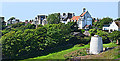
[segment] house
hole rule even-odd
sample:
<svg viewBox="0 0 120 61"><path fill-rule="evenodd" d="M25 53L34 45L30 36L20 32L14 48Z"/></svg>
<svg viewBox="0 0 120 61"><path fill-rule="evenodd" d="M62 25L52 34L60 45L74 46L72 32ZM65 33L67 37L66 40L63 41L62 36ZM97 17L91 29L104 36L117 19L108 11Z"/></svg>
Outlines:
<svg viewBox="0 0 120 61"><path fill-rule="evenodd" d="M86 29L84 28L88 29L90 28L85 28L93 25L92 24L92 18L89 12L85 10L87 9L83 8L83 13L79 16L74 16L71 18L71 22L77 22L79 29Z"/></svg>
<svg viewBox="0 0 120 61"><path fill-rule="evenodd" d="M42 25L44 25L48 24L47 19L45 19L42 21Z"/></svg>
<svg viewBox="0 0 120 61"><path fill-rule="evenodd" d="M4 21L4 17L0 17L0 21L3 22Z"/></svg>
<svg viewBox="0 0 120 61"><path fill-rule="evenodd" d="M11 19L13 20L8 20L6 24L6 26L9 24L13 24L18 23L21 21L18 19Z"/></svg>
<svg viewBox="0 0 120 61"><path fill-rule="evenodd" d="M27 25L29 23L28 20L25 20L25 25Z"/></svg>
<svg viewBox="0 0 120 61"><path fill-rule="evenodd" d="M75 17L75 14L73 13L62 13L64 14L60 15L60 22L63 23L67 24L74 15Z"/></svg>
<svg viewBox="0 0 120 61"><path fill-rule="evenodd" d="M34 25L43 24L45 23L41 23L43 22L47 19L47 15L41 14L39 16L38 14L36 18L35 16L35 18L32 22L31 24L36 24ZM47 22L45 22L46 25Z"/></svg>
<svg viewBox="0 0 120 61"><path fill-rule="evenodd" d="M4 17L0 17L0 21L2 21L0 23L2 23L2 25L6 25L6 22L4 20L5 18Z"/></svg>
<svg viewBox="0 0 120 61"><path fill-rule="evenodd" d="M111 23L103 26L102 30L111 32L114 31L120 31L120 21L114 21Z"/></svg>

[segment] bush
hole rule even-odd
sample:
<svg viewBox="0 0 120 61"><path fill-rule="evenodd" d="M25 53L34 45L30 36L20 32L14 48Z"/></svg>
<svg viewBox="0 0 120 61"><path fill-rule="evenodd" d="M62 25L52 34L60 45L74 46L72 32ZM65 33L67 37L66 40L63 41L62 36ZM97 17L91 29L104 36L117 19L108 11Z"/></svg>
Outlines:
<svg viewBox="0 0 120 61"><path fill-rule="evenodd" d="M11 31L7 32L9 31L4 31L4 33L1 39L0 40L2 43L2 48L3 46L2 51L3 57L10 59L18 59L32 57L37 55L36 51L37 52L41 53L38 55L43 55L49 52L47 51L46 53L46 50L48 50L54 47L59 46L60 46L71 43L73 44L76 43L77 40L73 40L76 38L70 34L73 28L74 27L70 27L73 25L68 24L70 25L66 24L61 24L61 23L59 24L54 24L46 25L42 27L37 27L39 28L35 29L35 25L27 24L29 25L23 26L16 28L8 29Z"/></svg>

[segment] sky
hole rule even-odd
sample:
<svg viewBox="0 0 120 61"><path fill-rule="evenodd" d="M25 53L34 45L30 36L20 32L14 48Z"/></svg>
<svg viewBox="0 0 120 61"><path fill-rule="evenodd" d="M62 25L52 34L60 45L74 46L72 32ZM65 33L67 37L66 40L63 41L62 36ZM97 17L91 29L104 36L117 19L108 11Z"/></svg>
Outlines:
<svg viewBox="0 0 120 61"><path fill-rule="evenodd" d="M0 0L3 2L118 2L120 0Z"/></svg>
<svg viewBox="0 0 120 61"><path fill-rule="evenodd" d="M70 12L74 12L76 16L79 16L82 12L83 8L86 8L88 10L92 17L98 18L109 17L113 18L114 19L118 18L118 2L115 1L114 3L113 0L110 1L112 2L63 2L65 1L61 2L35 2L37 1L31 2L33 1L29 2L25 1L17 2L12 0L10 0L14 2L10 2L9 0L4 0L4 2L2 2L2 8L0 5L0 9L1 7L2 9L0 13L2 12L2 16L6 17L5 18L5 21L9 19L9 18L13 16L22 21L27 20L25 19L31 20L29 19L34 19L36 15L37 16L39 14L49 14L59 12L61 13L66 12L64 13ZM75 1L77 0L73 0L71 1ZM47 0L42 0L45 1Z"/></svg>

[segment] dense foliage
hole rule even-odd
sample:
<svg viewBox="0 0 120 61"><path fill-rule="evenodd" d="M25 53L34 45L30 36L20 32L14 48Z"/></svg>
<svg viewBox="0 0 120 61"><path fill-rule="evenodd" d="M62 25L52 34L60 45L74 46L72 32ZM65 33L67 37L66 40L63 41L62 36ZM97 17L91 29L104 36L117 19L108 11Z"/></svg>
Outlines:
<svg viewBox="0 0 120 61"><path fill-rule="evenodd" d="M91 36L98 35L101 37L102 37L103 43L109 43L110 41L108 37L109 33L98 29L90 29L89 32Z"/></svg>
<svg viewBox="0 0 120 61"><path fill-rule="evenodd" d="M57 13L52 14L48 15L47 20L49 24L56 24L60 23L60 15Z"/></svg>
<svg viewBox="0 0 120 61"><path fill-rule="evenodd" d="M113 19L108 17L102 19L98 22L93 22L93 25L98 28L102 29L102 27L106 24L108 24L113 21Z"/></svg>
<svg viewBox="0 0 120 61"><path fill-rule="evenodd" d="M73 44L78 42L78 39L76 38L72 35L71 36L71 32L77 29L77 28L73 26L77 25L73 22L71 22L67 24L60 23L58 24L48 24L44 26L38 27L36 30L35 27L36 26L29 24L25 26L18 27L12 28L8 28L2 31L3 33L3 35L1 39L3 50L2 48L3 53L3 57L10 58L18 58L25 57L27 54L27 56L31 56L37 52L38 52L42 55L43 54L45 54L40 52L45 51L57 46L62 46L68 44Z"/></svg>
<svg viewBox="0 0 120 61"><path fill-rule="evenodd" d="M28 29L35 29L36 26L33 24L29 24L25 25L25 23L15 23L17 24L13 24L9 25L12 27L10 28L6 28L3 30L2 31L2 35L3 35L11 31L13 31L17 32L19 30L25 31L23 30Z"/></svg>
<svg viewBox="0 0 120 61"><path fill-rule="evenodd" d="M119 40L120 42L120 31L113 31L112 33L108 35L109 39L116 42L116 40Z"/></svg>
<svg viewBox="0 0 120 61"><path fill-rule="evenodd" d="M25 25L25 23L15 23L17 24L12 24L11 27L13 28L20 27Z"/></svg>

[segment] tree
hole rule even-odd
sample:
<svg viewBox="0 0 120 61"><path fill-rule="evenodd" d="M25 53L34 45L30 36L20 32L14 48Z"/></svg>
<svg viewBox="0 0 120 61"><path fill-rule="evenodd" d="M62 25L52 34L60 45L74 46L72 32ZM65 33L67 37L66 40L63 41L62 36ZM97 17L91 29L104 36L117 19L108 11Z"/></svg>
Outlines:
<svg viewBox="0 0 120 61"><path fill-rule="evenodd" d="M95 29L90 29L89 32L92 37L93 35L94 37L95 33L97 33L97 30Z"/></svg>
<svg viewBox="0 0 120 61"><path fill-rule="evenodd" d="M104 19L100 20L100 28L102 28L104 24L108 24L114 20L108 17L106 18L102 18Z"/></svg>
<svg viewBox="0 0 120 61"><path fill-rule="evenodd" d="M120 40L120 31L114 31L108 35L109 39L113 41Z"/></svg>
<svg viewBox="0 0 120 61"><path fill-rule="evenodd" d="M41 26L36 29L35 30L35 26L30 24L28 24L25 26L24 26L13 28L3 30L3 35L0 40L1 43L2 41L2 48L3 46L2 51L3 57L9 57L8 60L9 58L14 59L27 58L32 56L32 57L38 54L35 52L39 52L41 56L42 55L50 52L46 51L48 50L55 47L62 46L67 44L71 44L69 43L73 44L78 42L76 38L73 38L75 37L71 35L72 30L73 31L72 29L76 29L74 27L75 24L71 22L72 23L66 24L61 23L57 24L48 24L44 26Z"/></svg>
<svg viewBox="0 0 120 61"><path fill-rule="evenodd" d="M108 34L108 32L101 31L103 30L95 29L90 29L89 32L91 36L98 35L101 37L102 37L103 43L109 43L110 41L108 37L109 32Z"/></svg>
<svg viewBox="0 0 120 61"><path fill-rule="evenodd" d="M18 23L10 25L12 26L12 28L20 27L25 25L25 23Z"/></svg>
<svg viewBox="0 0 120 61"><path fill-rule="evenodd" d="M106 18L101 19L103 20L99 20L101 21L96 24L97 23L93 24L97 26L96 27L100 28L101 30L102 28L105 24L110 24L111 21L112 23L113 19L112 18L106 17Z"/></svg>
<svg viewBox="0 0 120 61"><path fill-rule="evenodd" d="M120 21L120 18L118 18L114 21L118 21L116 20Z"/></svg>
<svg viewBox="0 0 120 61"><path fill-rule="evenodd" d="M57 13L52 14L48 15L47 20L49 25L50 24L56 24L60 23L60 15Z"/></svg>
<svg viewBox="0 0 120 61"><path fill-rule="evenodd" d="M12 17L8 20L12 20L16 18L15 17Z"/></svg>

